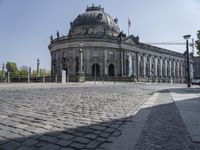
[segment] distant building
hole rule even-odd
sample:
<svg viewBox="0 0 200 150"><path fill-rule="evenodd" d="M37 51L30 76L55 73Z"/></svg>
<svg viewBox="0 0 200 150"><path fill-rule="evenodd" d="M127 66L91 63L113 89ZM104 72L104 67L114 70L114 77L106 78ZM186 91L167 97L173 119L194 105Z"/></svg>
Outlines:
<svg viewBox="0 0 200 150"><path fill-rule="evenodd" d="M70 29L67 36L60 36L58 32L56 38L51 37L51 41L49 48L51 55L51 66L52 76L56 75L60 76L62 69L68 70L70 76L76 76L80 66L80 56L79 58L80 42L83 52L83 67L86 77L92 77L96 76L101 78L112 77L132 77L139 81L175 82L184 82L185 74L185 56L181 53L176 52L142 43L139 41L139 37L132 35L126 36L124 33L120 31L117 18L113 19L101 6L94 6L90 7L87 7L86 12L78 15L73 22L70 23Z"/></svg>
<svg viewBox="0 0 200 150"><path fill-rule="evenodd" d="M200 56L197 56L193 57L193 73L194 79L200 79Z"/></svg>

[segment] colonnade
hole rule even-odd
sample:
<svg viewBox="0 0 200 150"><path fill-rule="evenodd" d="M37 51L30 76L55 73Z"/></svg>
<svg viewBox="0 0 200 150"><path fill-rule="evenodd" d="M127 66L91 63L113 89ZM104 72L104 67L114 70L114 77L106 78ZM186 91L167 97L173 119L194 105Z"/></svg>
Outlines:
<svg viewBox="0 0 200 150"><path fill-rule="evenodd" d="M153 78L157 80L166 80L166 82L170 82L171 80L174 82L183 82L183 79L185 75L184 72L184 61L179 59L176 59L168 57L169 58L159 56L155 56L144 54L138 54L138 77L149 78Z"/></svg>

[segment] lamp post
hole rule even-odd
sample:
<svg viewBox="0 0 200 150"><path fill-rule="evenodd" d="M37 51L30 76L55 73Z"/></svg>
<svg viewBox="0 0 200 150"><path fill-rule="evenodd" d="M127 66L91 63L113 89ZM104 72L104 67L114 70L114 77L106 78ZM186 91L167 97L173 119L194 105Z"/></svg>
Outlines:
<svg viewBox="0 0 200 150"><path fill-rule="evenodd" d="M39 76L39 70L40 60L41 59L37 58L37 76Z"/></svg>
<svg viewBox="0 0 200 150"><path fill-rule="evenodd" d="M189 50L188 39L189 39L191 35L184 35L183 37L186 41L186 46L187 58L186 62L187 70L187 87L191 87L190 75L190 71L189 58Z"/></svg>

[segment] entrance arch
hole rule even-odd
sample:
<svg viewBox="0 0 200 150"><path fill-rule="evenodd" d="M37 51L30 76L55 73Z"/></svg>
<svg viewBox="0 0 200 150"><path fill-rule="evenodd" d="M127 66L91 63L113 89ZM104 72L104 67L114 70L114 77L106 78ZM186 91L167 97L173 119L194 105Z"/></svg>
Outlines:
<svg viewBox="0 0 200 150"><path fill-rule="evenodd" d="M110 64L108 70L109 76L114 76L115 75L114 71L115 73L115 68L113 64Z"/></svg>
<svg viewBox="0 0 200 150"><path fill-rule="evenodd" d="M100 68L99 64L96 63L92 65L92 77L95 77L95 73L97 77L100 77Z"/></svg>

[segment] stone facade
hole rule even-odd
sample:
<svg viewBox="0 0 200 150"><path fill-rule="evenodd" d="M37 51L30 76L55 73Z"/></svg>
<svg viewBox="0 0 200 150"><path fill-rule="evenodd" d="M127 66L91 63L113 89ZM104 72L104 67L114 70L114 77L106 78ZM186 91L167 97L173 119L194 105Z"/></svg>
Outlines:
<svg viewBox="0 0 200 150"><path fill-rule="evenodd" d="M193 71L194 79L200 79L200 57L199 56L195 56L194 58L193 56Z"/></svg>
<svg viewBox="0 0 200 150"><path fill-rule="evenodd" d="M80 68L80 49L83 49L83 67L86 77L133 77L139 81L173 82L179 83L184 82L185 74L185 58L183 54L139 42L139 38L132 35L128 36L121 32L118 26L118 20L113 18L104 11L104 9L99 6L93 6L87 8L85 13L78 15L76 19L71 24L70 22L71 27L67 36L60 37L57 33L57 38L53 39L51 36L51 42L49 46L51 54L51 64L52 76L56 75L60 76L63 68L71 76L76 76Z"/></svg>

